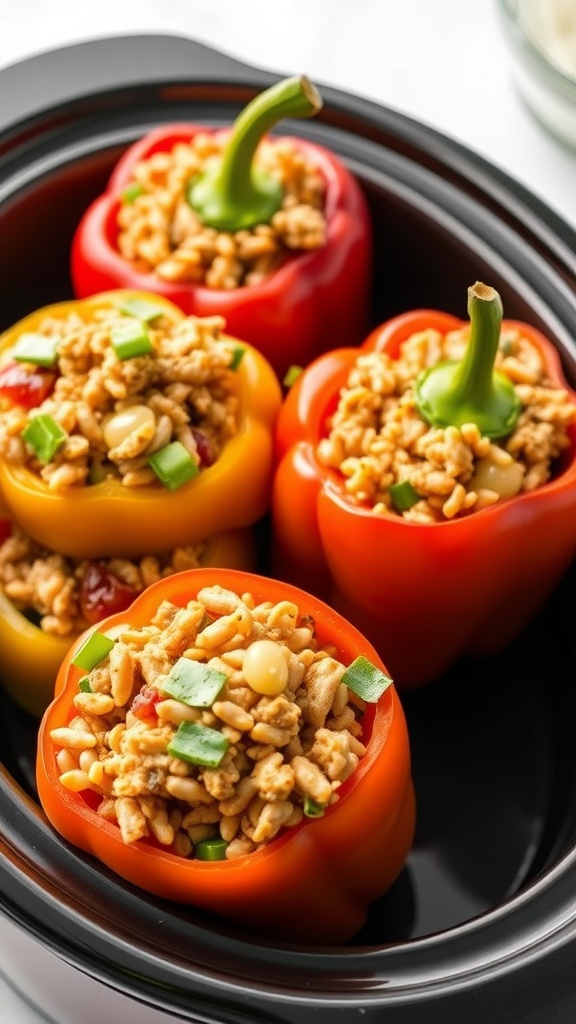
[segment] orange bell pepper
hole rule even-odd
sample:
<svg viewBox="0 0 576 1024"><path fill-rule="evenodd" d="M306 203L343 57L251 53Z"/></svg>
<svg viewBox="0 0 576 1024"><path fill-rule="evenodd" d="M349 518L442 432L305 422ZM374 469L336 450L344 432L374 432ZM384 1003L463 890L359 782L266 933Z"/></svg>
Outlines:
<svg viewBox="0 0 576 1024"><path fill-rule="evenodd" d="M278 463L272 498L274 569L277 576L313 590L358 625L385 656L398 688L420 685L438 677L462 655L488 655L500 650L518 636L546 600L576 554L576 433L570 426L570 446L561 459L554 476L545 484L463 517L440 522L412 523L395 514L375 514L368 505L356 502L346 493L341 476L318 461L316 449L359 352L348 348L326 353L304 370L286 398L277 427ZM464 322L448 313L425 309L396 316L372 332L360 349L398 355L399 345L418 332L433 329L443 335L462 327ZM542 333L527 324L505 319L502 328L518 329L540 351L551 384L566 390L572 403L576 403L576 394L566 383L556 349Z"/></svg>
<svg viewBox="0 0 576 1024"><path fill-rule="evenodd" d="M194 544L222 531L252 526L262 517L268 506L273 453L273 427L281 402L281 389L273 370L261 354L246 343L230 339L231 348L241 347L243 353L235 374L239 404L237 433L224 446L219 458L174 492L162 486L125 487L119 480L109 479L86 486L70 487L66 493L52 492L37 473L0 457L0 493L11 518L44 547L74 558L129 557L171 550L179 545ZM45 317L66 318L74 309L89 314L118 307L128 300L144 300L162 308L170 321L177 322L185 315L169 301L154 294L117 290L82 300L56 304L31 313L0 337L0 355L8 353L22 336L34 332ZM3 393L10 398L8 385Z"/></svg>
<svg viewBox="0 0 576 1024"><path fill-rule="evenodd" d="M72 644L79 634L60 636L48 633L28 619L0 589L0 648L2 652L0 671L0 678L5 689L16 704L31 715L40 718L53 697L55 683L60 666ZM256 556L254 532L249 528L228 531L212 536L203 549L200 561L201 566L225 567L249 571L255 568ZM7 536L4 523L0 523L0 542Z"/></svg>
<svg viewBox="0 0 576 1024"><path fill-rule="evenodd" d="M43 718L39 732L37 778L40 801L51 823L66 840L96 857L124 879L160 897L209 910L250 932L292 941L332 944L349 941L364 923L369 903L384 892L401 870L412 841L415 812L407 731L402 709L393 684L386 688L377 703L367 705L362 722L362 741L367 748L358 765L338 791L339 799L327 807L322 817L306 818L255 852L234 859L209 862L177 856L144 838L125 845L117 825L97 815L92 793L70 791L62 785L56 759L57 748L51 736L52 730L67 725L76 711L73 704L82 672L71 663L84 638L80 639L65 658L59 674L55 698ZM384 673L384 663L358 630L313 596L280 582L236 571L197 569L164 579L139 596L129 610L102 622L98 631L119 636L121 624L138 628L147 625L164 599L183 607L205 586L219 585L238 594L251 593L257 602L294 601L302 617L312 616L319 643L334 642L339 660L347 665L362 654Z"/></svg>

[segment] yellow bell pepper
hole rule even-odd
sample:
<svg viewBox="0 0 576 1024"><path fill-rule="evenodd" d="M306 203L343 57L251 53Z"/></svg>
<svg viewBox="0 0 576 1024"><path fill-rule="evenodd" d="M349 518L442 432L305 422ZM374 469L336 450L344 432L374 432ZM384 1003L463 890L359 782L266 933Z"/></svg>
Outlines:
<svg viewBox="0 0 576 1024"><path fill-rule="evenodd" d="M72 558L129 557L168 551L177 546L194 544L224 530L253 526L268 508L273 456L272 433L282 400L281 386L268 361L249 344L229 337L231 348L241 347L243 353L234 375L239 403L237 432L225 445L216 461L175 491L161 486L125 487L120 480L109 479L86 486L71 486L65 493L50 491L43 479L28 468L0 457L0 495L12 518L27 533L45 547ZM172 323L184 318L182 311L161 296L119 289L82 300L64 302L37 310L0 336L0 359L26 334L34 333L46 317L63 319L76 310L83 314L118 308L128 300L140 299L162 307Z"/></svg>
<svg viewBox="0 0 576 1024"><path fill-rule="evenodd" d="M63 637L48 633L32 623L0 590L0 647L1 653L0 676L5 689L17 705L33 716L40 717L53 697L55 680L66 653L79 634L73 634ZM223 532L214 536L206 543L199 561L201 567L231 568L250 572L255 570L256 552L254 530L248 528Z"/></svg>

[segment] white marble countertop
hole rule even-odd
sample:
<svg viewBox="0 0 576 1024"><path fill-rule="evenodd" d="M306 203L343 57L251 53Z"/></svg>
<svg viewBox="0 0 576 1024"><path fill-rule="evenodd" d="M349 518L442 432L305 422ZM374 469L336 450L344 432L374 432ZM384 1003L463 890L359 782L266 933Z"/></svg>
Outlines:
<svg viewBox="0 0 576 1024"><path fill-rule="evenodd" d="M166 33L194 38L258 67L286 74L305 73L317 83L329 85L378 101L457 139L514 177L576 228L576 157L543 131L525 108L512 85L508 52L504 43L495 0L477 0L473 5L456 0L274 0L121 0L98 0L97 4L75 0L0 0L0 68L48 49L81 41L129 33ZM0 980L0 1019L8 1024L36 1024L42 1019Z"/></svg>

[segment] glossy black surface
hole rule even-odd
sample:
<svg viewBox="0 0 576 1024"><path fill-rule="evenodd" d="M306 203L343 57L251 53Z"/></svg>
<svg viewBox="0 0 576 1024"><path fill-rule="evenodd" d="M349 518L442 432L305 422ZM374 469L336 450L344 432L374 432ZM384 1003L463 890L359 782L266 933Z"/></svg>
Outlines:
<svg viewBox="0 0 576 1024"><path fill-rule="evenodd" d="M33 798L34 724L4 699L0 721L0 852L0 906L65 959L150 1003L178 1008L182 1020L244 1021L248 998L252 1020L342 1022L386 1020L386 1024L446 1023L570 1024L576 1017L576 802L574 569L526 635L499 658L461 662L439 684L404 696L412 743L419 816L416 841L406 869L391 892L372 909L367 926L347 950L273 949L195 914L143 897L83 856L65 847L45 824ZM274 79L186 41L162 37L86 44L0 72L0 221L1 330L39 305L69 297L68 254L71 235L85 205L100 192L119 153L150 127L173 119L227 124L249 97ZM576 382L575 235L567 226L521 188L464 149L386 109L323 88L326 105L319 119L293 129L336 150L359 175L370 203L377 234L377 265L374 282L373 322L407 308L430 305L465 316L463 297L470 282L483 278L500 289L507 316L530 320L555 339L571 382ZM45 83L41 99L29 84L35 74ZM18 86L15 106L5 101Z"/></svg>

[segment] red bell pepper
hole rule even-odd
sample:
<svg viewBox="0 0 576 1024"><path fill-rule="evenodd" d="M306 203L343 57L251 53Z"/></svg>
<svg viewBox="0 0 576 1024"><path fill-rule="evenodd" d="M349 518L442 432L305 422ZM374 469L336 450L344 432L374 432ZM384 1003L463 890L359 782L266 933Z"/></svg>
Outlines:
<svg viewBox="0 0 576 1024"><path fill-rule="evenodd" d="M61 666L54 700L42 720L39 734L37 772L39 798L50 821L66 840L95 856L124 879L141 888L169 900L206 909L248 931L291 941L327 944L348 942L362 925L370 902L383 893L400 872L412 841L415 811L406 723L394 686L389 684L376 702L367 704L362 720L362 740L367 750L339 790L339 800L327 806L321 817L305 818L256 851L234 859L209 862L180 856L144 837L125 845L118 826L97 813L95 793L64 788L56 761L58 747L50 733L67 725L78 712L73 704L84 672L72 663L86 636L75 644ZM385 674L384 663L358 631L327 606L310 595L280 582L233 570L196 569L164 579L139 596L128 611L103 621L97 629L102 633L118 635L120 623L137 629L148 624L163 600L184 607L204 588L218 585L235 594L251 593L256 602L294 602L306 622L311 615L319 644L334 643L337 658L347 666L361 654ZM150 701L138 714L151 713Z"/></svg>
<svg viewBox="0 0 576 1024"><path fill-rule="evenodd" d="M346 347L321 356L301 374L286 398L277 426L278 465L273 488L272 513L275 574L319 594L355 623L382 652L399 688L420 685L439 677L460 656L496 653L518 636L547 598L576 554L576 434L573 421L568 429L570 442L549 482L467 515L438 522L411 522L392 512L376 515L369 504L356 501L345 491L342 475L318 461L317 444L327 433L327 423L360 351ZM379 351L397 358L400 345L417 332L436 329L442 337L465 323L448 313L425 309L398 315L373 331L361 347L360 352ZM567 385L556 350L543 334L527 324L506 320L501 327L516 329L539 350L552 387L566 389L570 403L576 403L576 393ZM505 401L504 420L515 412ZM429 397L423 387L422 404Z"/></svg>
<svg viewBox="0 0 576 1024"><path fill-rule="evenodd" d="M317 168L325 182L326 239L317 249L295 251L261 283L221 290L194 283L164 280L153 272L141 272L119 253L117 219L124 192L133 180L135 166L155 153L170 152L178 143L189 143L197 134L209 131L201 125L177 123L155 129L129 148L117 164L104 194L95 200L84 214L74 236L71 258L71 275L77 298L119 287L151 291L167 296L187 314L225 316L227 331L252 344L265 355L282 379L290 364L305 365L330 345L358 344L368 327L372 264L372 227L367 203L359 183L332 151L297 137L284 139ZM195 178L187 196L204 222L232 233L255 222L267 223L281 199L274 182L267 181L258 192L252 158L262 135L283 116L309 116L321 106L321 99L307 79L290 79L257 96L238 118L232 130L214 130L214 138L228 140L218 180L201 181L202 195L195 197ZM211 201L216 194L216 215Z"/></svg>

